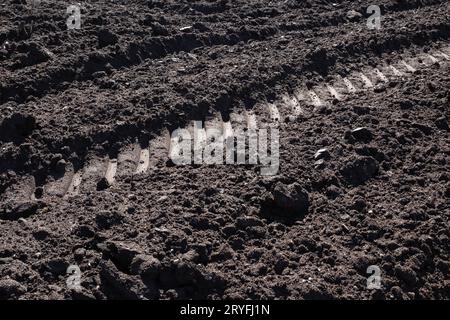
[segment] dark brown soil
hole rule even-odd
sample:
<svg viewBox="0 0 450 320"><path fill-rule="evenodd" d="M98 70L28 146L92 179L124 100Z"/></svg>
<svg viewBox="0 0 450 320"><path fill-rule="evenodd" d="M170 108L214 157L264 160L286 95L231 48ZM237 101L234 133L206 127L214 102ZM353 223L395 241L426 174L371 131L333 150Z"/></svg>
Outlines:
<svg viewBox="0 0 450 320"><path fill-rule="evenodd" d="M81 30L67 30L65 12L71 1L43 0L34 10L26 0L3 0L0 7L0 299L450 299L450 130L448 126L450 101L450 2L443 0L418 1L380 0L383 28L373 31L366 27L367 1L147 0L84 1ZM275 103L282 118L275 121L280 133L280 169L276 176L262 177L259 165L174 165L169 161L167 133L179 127L188 127L193 120L232 119L237 115L253 112L262 127L271 121L266 102ZM70 289L66 283L71 264L81 268L81 290ZM381 289L367 289L368 267L374 265L381 270ZM140 152L150 151L150 162L144 173L137 173ZM285 97L297 97L301 112L294 117ZM321 106L299 97L313 91L323 100ZM362 71L374 86L367 89L353 77ZM331 84L343 98L331 98L323 92ZM350 79L358 92L351 93L342 79ZM107 176L117 159L117 172L113 181ZM411 73L402 60L417 71ZM402 75L391 73L394 65ZM375 70L383 72L386 82ZM73 183L79 175L81 184Z"/></svg>

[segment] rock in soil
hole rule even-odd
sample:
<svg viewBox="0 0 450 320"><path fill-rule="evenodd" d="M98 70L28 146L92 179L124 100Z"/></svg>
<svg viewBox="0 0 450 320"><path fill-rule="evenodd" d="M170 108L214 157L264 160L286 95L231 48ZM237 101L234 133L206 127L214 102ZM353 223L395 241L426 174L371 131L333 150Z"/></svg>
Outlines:
<svg viewBox="0 0 450 320"><path fill-rule="evenodd" d="M275 186L272 192L273 198L276 206L280 208L288 214L299 215L303 215L307 213L310 205L308 192L300 185L297 183L287 185L280 182L275 185Z"/></svg>

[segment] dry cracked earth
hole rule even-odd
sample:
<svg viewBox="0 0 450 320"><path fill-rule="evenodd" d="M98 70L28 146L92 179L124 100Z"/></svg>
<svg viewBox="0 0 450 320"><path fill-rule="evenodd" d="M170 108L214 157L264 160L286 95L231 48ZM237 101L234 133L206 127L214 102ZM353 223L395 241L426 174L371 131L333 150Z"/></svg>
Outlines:
<svg viewBox="0 0 450 320"><path fill-rule="evenodd" d="M450 1L440 0L376 0L382 15L380 30L367 28L367 8L374 1L320 0L143 0L85 1L80 4L59 0L42 0L33 6L30 0L1 0L0 15L0 299L450 299L450 125ZM279 171L273 176L261 175L261 165L176 165L168 158L171 147L170 133L177 128L191 128L194 121L219 128L225 135L239 128L275 128L279 130ZM66 8L73 4L80 5L81 29L68 30ZM380 276L377 289L367 287L369 266L375 266Z"/></svg>

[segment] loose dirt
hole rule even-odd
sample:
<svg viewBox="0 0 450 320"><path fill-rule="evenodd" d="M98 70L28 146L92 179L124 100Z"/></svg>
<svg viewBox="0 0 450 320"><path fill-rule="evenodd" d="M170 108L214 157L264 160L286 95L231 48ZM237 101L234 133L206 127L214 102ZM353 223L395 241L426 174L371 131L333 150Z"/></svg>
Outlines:
<svg viewBox="0 0 450 320"><path fill-rule="evenodd" d="M226 1L141 0L87 1L81 4L81 30L66 30L68 1L44 0L33 7L26 0L3 0L0 11L0 299L450 299L449 217L450 213L450 135L448 126L450 99L450 2L378 0L382 11L381 30L367 28L366 1ZM221 129L225 138L236 129L278 128L279 134L280 168L275 176L261 176L261 165L175 165L169 158L172 131L178 128L193 130L193 121ZM372 290L367 287L370 265L380 272L380 287ZM73 270L80 270L80 285L74 288L71 279Z"/></svg>

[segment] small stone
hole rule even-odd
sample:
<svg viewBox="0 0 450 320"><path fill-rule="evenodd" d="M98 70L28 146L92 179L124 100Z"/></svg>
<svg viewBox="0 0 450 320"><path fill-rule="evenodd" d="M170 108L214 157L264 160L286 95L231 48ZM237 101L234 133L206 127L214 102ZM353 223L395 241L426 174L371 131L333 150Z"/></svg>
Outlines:
<svg viewBox="0 0 450 320"><path fill-rule="evenodd" d="M359 127L351 131L351 135L358 141L368 142L372 140L373 136L371 131L367 128L363 127Z"/></svg>
<svg viewBox="0 0 450 320"><path fill-rule="evenodd" d="M193 31L193 26L185 26L187 27L183 27L179 29L180 31L185 32L189 32Z"/></svg>
<svg viewBox="0 0 450 320"><path fill-rule="evenodd" d="M325 166L325 160L323 159L321 159L314 162L314 167L317 169L323 169Z"/></svg>
<svg viewBox="0 0 450 320"><path fill-rule="evenodd" d="M380 93L386 91L387 87L385 83L380 83L376 85L373 90L375 91L373 92Z"/></svg>
<svg viewBox="0 0 450 320"><path fill-rule="evenodd" d="M158 201L156 202L162 202L168 199L168 196L162 196L156 200Z"/></svg>
<svg viewBox="0 0 450 320"><path fill-rule="evenodd" d="M290 185L286 185L280 182L278 182L275 186L272 193L276 205L282 209L286 210L287 213L296 214L306 214L310 205L308 193L297 183L294 183Z"/></svg>
<svg viewBox="0 0 450 320"><path fill-rule="evenodd" d="M316 160L324 159L328 159L330 158L330 154L327 148L324 148L320 149L315 153L314 158Z"/></svg>

